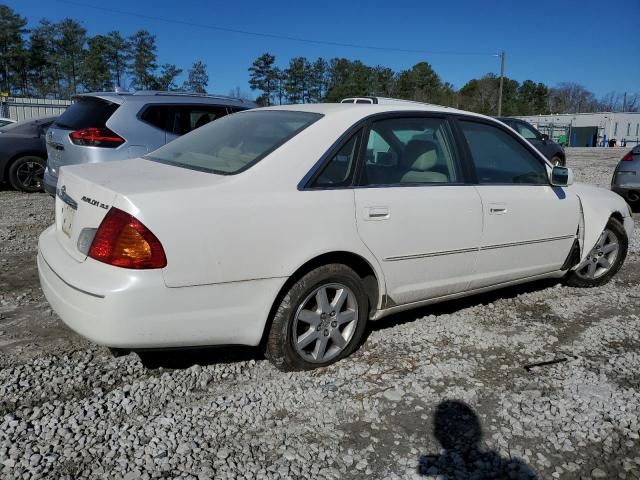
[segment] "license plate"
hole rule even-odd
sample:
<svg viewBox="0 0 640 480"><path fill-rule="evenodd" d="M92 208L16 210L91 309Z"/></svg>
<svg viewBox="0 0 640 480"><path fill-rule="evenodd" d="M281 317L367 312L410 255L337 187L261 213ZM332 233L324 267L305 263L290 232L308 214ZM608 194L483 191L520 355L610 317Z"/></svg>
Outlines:
<svg viewBox="0 0 640 480"><path fill-rule="evenodd" d="M62 205L61 217L62 221L62 230L65 235L67 235L70 239L72 230L74 216L75 214L75 210L69 206L65 204L66 205Z"/></svg>

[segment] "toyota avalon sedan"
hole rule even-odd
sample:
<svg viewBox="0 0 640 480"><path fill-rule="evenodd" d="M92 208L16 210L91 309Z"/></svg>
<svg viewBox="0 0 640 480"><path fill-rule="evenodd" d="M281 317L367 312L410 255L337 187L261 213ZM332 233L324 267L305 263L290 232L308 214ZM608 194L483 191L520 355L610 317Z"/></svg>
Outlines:
<svg viewBox="0 0 640 480"><path fill-rule="evenodd" d="M70 328L97 343L119 349L136 350L223 344L263 345L268 358L281 370L306 369L327 365L351 354L362 339L366 324L395 312L536 279L562 278L573 287L596 287L610 280L624 262L633 223L626 201L611 191L574 183L571 169L551 165L530 143L498 121L471 113L428 105L391 103L382 105L326 104L271 107L236 113L200 128L139 159L62 167L57 191L55 224L43 232L39 241L38 266L42 289L53 308Z"/></svg>

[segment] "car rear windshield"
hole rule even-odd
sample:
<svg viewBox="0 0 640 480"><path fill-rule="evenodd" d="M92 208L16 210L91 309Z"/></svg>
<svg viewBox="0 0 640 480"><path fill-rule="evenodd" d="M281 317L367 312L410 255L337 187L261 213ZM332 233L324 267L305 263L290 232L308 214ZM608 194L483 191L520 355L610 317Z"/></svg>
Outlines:
<svg viewBox="0 0 640 480"><path fill-rule="evenodd" d="M151 160L191 169L225 175L235 174L247 169L289 140L320 118L321 114L305 112L279 111L246 111L221 118L173 141L144 157Z"/></svg>
<svg viewBox="0 0 640 480"><path fill-rule="evenodd" d="M82 97L73 104L68 107L60 117L56 120L54 125L61 128L76 130L88 128L104 128L107 121L120 105L100 99L91 97Z"/></svg>

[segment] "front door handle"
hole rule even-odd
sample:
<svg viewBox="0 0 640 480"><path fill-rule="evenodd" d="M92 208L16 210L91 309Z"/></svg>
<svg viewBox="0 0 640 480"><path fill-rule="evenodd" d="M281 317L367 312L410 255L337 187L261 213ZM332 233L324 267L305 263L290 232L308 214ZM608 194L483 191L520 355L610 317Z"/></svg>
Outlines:
<svg viewBox="0 0 640 480"><path fill-rule="evenodd" d="M502 203L493 203L489 204L489 213L494 215L505 214L508 212L507 205Z"/></svg>
<svg viewBox="0 0 640 480"><path fill-rule="evenodd" d="M364 216L365 220L384 220L390 218L390 212L389 207L364 207Z"/></svg>

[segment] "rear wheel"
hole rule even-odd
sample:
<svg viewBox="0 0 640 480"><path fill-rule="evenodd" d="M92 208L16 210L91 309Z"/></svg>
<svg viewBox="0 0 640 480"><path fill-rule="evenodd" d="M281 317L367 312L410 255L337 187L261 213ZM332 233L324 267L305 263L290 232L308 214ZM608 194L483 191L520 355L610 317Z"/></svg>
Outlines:
<svg viewBox="0 0 640 480"><path fill-rule="evenodd" d="M13 188L20 191L31 193L42 191L43 185L43 178L46 165L46 161L40 157L33 155L27 155L14 160L9 169L9 181Z"/></svg>
<svg viewBox="0 0 640 480"><path fill-rule="evenodd" d="M570 286L588 288L602 285L608 282L618 271L621 267L626 257L628 246L628 239L623 226L618 220L611 218L599 238L596 244L582 263L568 275L566 283Z"/></svg>
<svg viewBox="0 0 640 480"><path fill-rule="evenodd" d="M363 287L361 278L350 268L341 264L329 264L310 271L292 285L281 301L274 315L266 346L266 355L279 369L287 371L313 369L331 364L351 354L357 347L363 336L368 315L368 299Z"/></svg>

